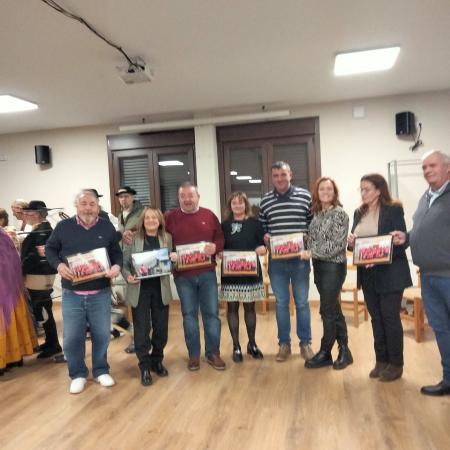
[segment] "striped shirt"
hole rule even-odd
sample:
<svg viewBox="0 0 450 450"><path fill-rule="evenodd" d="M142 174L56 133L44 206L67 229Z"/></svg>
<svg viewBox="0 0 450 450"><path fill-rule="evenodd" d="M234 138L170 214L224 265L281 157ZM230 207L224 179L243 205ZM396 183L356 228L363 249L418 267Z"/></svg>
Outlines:
<svg viewBox="0 0 450 450"><path fill-rule="evenodd" d="M287 193L281 194L274 190L266 193L261 201L259 217L265 231L273 235L279 235L296 232L307 232L312 218L311 209L311 194L305 189L291 185Z"/></svg>

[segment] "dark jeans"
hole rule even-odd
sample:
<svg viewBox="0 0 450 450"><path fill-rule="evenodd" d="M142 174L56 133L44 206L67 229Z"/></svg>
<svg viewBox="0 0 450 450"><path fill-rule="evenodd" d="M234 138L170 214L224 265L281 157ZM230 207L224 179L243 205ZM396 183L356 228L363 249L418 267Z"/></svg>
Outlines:
<svg viewBox="0 0 450 450"><path fill-rule="evenodd" d="M137 306L132 308L132 313L134 328L134 342L136 355L139 361L139 367L142 369L150 369L152 362L161 362L163 358L163 351L168 339L168 328L169 306L162 303L161 290L156 288L151 288L147 290L141 289ZM152 330L151 340L149 335Z"/></svg>
<svg viewBox="0 0 450 450"><path fill-rule="evenodd" d="M403 294L403 290L395 292L383 293L378 293L376 289L374 273L373 269L364 269L362 272L362 288L369 313L371 318L374 340L374 346L377 362L385 362L400 366L403 366L403 330L400 315L400 307Z"/></svg>
<svg viewBox="0 0 450 450"><path fill-rule="evenodd" d="M340 290L345 279L347 270L346 263L338 263L322 261L313 259L314 281L320 295L320 313L323 324L323 336L321 342L321 350L329 352L337 339L339 345L347 345L348 341L347 328L344 316L343 316L339 299Z"/></svg>
<svg viewBox="0 0 450 450"><path fill-rule="evenodd" d="M57 349L60 347L58 339L57 329L52 310L52 303L51 294L54 290L34 290L28 289L33 315L36 321L42 323L45 333L45 346L50 349ZM47 316L47 320L45 320L44 313L44 309Z"/></svg>

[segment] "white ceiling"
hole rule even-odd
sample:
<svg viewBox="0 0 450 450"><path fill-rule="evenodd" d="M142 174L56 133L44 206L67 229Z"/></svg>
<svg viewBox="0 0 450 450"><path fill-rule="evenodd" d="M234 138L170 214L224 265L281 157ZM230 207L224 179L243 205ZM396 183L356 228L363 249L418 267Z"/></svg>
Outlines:
<svg viewBox="0 0 450 450"><path fill-rule="evenodd" d="M130 56L141 56L152 66L155 76L153 83L127 86L118 78L115 66L125 65L125 59L114 49L108 46L80 24L65 17L38 0L0 0L0 94L12 94L38 103L40 107L37 111L0 116L0 134L20 131L110 123L121 124L137 122L142 117L189 117L200 112L259 108L264 103L270 108L450 88L450 0L124 0L57 0L62 6L83 17L109 38L123 47ZM348 77L335 78L333 74L334 54L339 51L401 44L402 51L392 71Z"/></svg>

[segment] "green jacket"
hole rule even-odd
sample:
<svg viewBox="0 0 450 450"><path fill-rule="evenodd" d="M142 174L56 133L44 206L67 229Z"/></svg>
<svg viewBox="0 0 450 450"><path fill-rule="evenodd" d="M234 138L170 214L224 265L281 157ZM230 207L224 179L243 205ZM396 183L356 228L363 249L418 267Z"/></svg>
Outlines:
<svg viewBox="0 0 450 450"><path fill-rule="evenodd" d="M119 225L119 229L121 233L127 230L131 230L136 231L140 216L144 209L144 207L138 200L134 200L132 209L125 220L123 217L123 213L121 212L118 217Z"/></svg>
<svg viewBox="0 0 450 450"><path fill-rule="evenodd" d="M134 239L132 244L124 247L123 254L124 259L122 273L124 279L127 280L128 275L133 275L132 270L132 266L131 255L134 253L142 252L144 247L144 241L140 236L136 236ZM162 301L164 305L168 305L173 298L170 283L170 276L167 275L160 277L161 285L161 291ZM127 303L134 307L138 305L140 290L140 283L134 284L127 283L126 300ZM170 252L172 248L172 239L169 233L168 236L168 241L165 246L159 236L159 241L161 248L167 246Z"/></svg>

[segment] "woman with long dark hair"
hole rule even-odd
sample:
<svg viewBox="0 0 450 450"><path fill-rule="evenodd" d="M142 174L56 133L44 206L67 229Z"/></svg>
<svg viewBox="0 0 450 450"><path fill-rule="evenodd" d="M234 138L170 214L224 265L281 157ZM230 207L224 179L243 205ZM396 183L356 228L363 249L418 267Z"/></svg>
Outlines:
<svg viewBox="0 0 450 450"><path fill-rule="evenodd" d="M258 276L246 276L226 277L222 276L219 300L227 302L227 319L233 343L233 362L242 362L243 358L239 340L239 304L242 303L244 308L244 316L248 337L247 353L256 359L263 359L263 354L256 344L255 338L256 322L255 301L260 301L265 297L261 271L259 266ZM266 251L264 244L264 231L259 221L251 216L251 207L245 192L233 192L228 199L225 219L222 224L225 241L224 250L238 250L255 251L258 256L263 256Z"/></svg>
<svg viewBox="0 0 450 450"><path fill-rule="evenodd" d="M335 370L343 369L354 361L348 346L347 328L339 300L340 291L346 276L347 264L346 253L349 219L339 200L339 193L336 183L330 177L321 177L316 181L312 197L312 211L314 215L309 228L308 241L309 250L312 258L314 273L314 280L320 295L320 313L323 324L323 335L319 352L311 359L305 362L305 368L318 368L332 365ZM333 363L331 351L336 340L340 350L337 358ZM305 252L307 257L309 252Z"/></svg>
<svg viewBox="0 0 450 450"><path fill-rule="evenodd" d="M359 266L357 272L357 285L362 288L372 323L376 361L376 365L369 375L372 378L378 378L382 381L392 381L401 377L403 372L403 331L400 316L400 307L404 289L412 284L410 272L404 245L394 246L392 264L369 266ZM378 174L369 174L361 177L360 186L362 204L355 212L351 233L348 238L348 246L353 249L355 237L364 237L389 234L395 230L406 231L403 208L400 202L392 200L385 178Z"/></svg>
<svg viewBox="0 0 450 450"><path fill-rule="evenodd" d="M165 222L162 212L156 208L146 207L142 213L138 223L137 232L131 245L124 248L124 260L122 273L128 284L127 291L127 302L131 303L134 328L134 336L135 352L138 359L141 373L141 385L148 386L152 384L151 370L159 376L163 377L168 375L168 370L162 365L163 351L168 339L168 324L169 304L172 299L169 274L160 277L146 278L141 280L135 279L137 275L132 268L132 254L167 247L170 253L172 246L172 239L170 234L165 231ZM148 335L152 332L151 339Z"/></svg>

